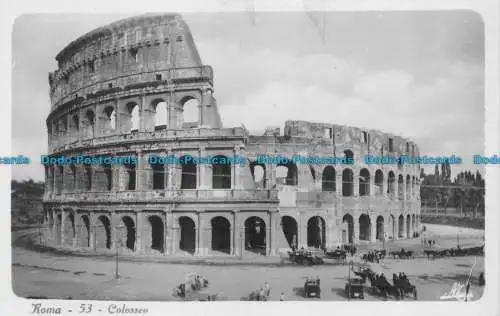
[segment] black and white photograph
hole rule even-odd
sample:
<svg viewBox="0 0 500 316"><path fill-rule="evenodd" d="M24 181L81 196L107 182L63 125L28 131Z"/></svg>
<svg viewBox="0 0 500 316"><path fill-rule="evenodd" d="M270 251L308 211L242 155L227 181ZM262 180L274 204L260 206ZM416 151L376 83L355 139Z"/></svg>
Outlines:
<svg viewBox="0 0 500 316"><path fill-rule="evenodd" d="M57 314L57 309L44 303L52 300L124 303L102 306L102 313L137 315L149 312L132 302L254 301L307 302L439 302L445 304L480 302L492 278L486 261L492 241L486 237L486 219L498 210L488 207L486 196L491 189L489 168L499 168L500 152L487 149L486 72L486 25L481 14L472 10L323 10L304 1L302 10L256 11L253 1L245 1L245 11L100 13L27 13L12 20L11 153L2 153L2 164L10 165L11 287L15 296L27 299L31 314ZM67 314L99 313L77 303Z"/></svg>

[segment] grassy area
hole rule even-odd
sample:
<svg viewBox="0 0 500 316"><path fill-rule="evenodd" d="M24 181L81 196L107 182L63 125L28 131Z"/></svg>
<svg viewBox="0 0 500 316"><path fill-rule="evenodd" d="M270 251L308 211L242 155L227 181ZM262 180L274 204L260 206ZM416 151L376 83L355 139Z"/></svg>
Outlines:
<svg viewBox="0 0 500 316"><path fill-rule="evenodd" d="M421 222L424 223L436 224L453 226L458 227L465 227L479 229L484 229L485 225L484 218L476 218L462 217L439 215L421 215Z"/></svg>

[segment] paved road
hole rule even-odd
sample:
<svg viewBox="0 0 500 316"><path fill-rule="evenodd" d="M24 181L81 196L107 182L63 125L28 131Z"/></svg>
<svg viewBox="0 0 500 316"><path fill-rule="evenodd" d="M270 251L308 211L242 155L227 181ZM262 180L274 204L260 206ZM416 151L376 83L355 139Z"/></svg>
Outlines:
<svg viewBox="0 0 500 316"><path fill-rule="evenodd" d="M159 262L148 263L129 261L119 263L120 280L113 279L115 268L115 261L111 258L78 257L37 252L20 247L13 246L13 289L18 296L43 296L51 298L133 300L178 300L171 295L171 289L181 282L186 273L197 272L209 278L210 286L205 293L217 294L222 298L239 300L268 281L271 285L271 300L277 300L281 292L285 292L286 300L307 300L303 296L304 277L317 276L321 278L322 300L345 300L343 290L348 274L348 267L344 265L329 265L306 267L291 265L280 267L273 265L224 265L178 264ZM371 265L374 270L383 271L388 277L403 270L417 286L420 300L438 300L441 295L450 290L454 282L463 281L474 263L474 257L429 260L422 258L411 260L385 260L379 265ZM444 227L436 225L426 225L442 246L456 246L456 228ZM477 277L480 271L484 271L484 258L479 256L476 260L472 281L472 292L476 299L482 295L482 288L477 286ZM467 244L482 244L482 231L465 229L462 233ZM422 247L419 239L399 241L392 244L394 248L403 246L407 249ZM367 293L366 300L382 300L378 296ZM14 238L30 232L16 232Z"/></svg>

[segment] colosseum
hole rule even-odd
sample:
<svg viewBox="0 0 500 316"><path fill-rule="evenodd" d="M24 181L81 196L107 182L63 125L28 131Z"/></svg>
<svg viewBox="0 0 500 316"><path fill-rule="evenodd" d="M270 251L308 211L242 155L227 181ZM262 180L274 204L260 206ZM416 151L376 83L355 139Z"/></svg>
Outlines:
<svg viewBox="0 0 500 316"><path fill-rule="evenodd" d="M381 239L412 238L420 225L419 165L365 164L364 157L369 154L397 157L401 155L419 156L418 146L410 140L375 130L325 123L286 121L283 128L269 127L260 135L253 135L244 127L223 127L214 95L213 69L202 62L188 26L179 14L161 14L128 18L94 30L68 44L56 57L58 69L49 74L51 109L46 121L48 130L48 154L52 157L100 156L137 157L137 163L107 164L57 164L45 166L46 178L44 201L45 242L52 246L74 251L107 252L122 251L126 253L156 256L192 255L197 256L275 256L282 247L335 247L340 244L374 243ZM353 164L262 163L256 160L259 155L345 157L353 159ZM244 157L247 163L219 164L153 164L148 159L151 155L184 157Z"/></svg>

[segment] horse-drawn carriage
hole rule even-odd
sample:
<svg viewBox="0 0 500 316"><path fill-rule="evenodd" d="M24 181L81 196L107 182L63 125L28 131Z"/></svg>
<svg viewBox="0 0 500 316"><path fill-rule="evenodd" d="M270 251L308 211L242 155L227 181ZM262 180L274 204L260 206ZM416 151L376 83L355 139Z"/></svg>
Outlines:
<svg viewBox="0 0 500 316"><path fill-rule="evenodd" d="M402 278L395 277L393 280L394 286L399 290L401 299L404 299L406 296L411 295L416 301L417 297L417 291L416 286L411 284L409 280L406 277Z"/></svg>
<svg viewBox="0 0 500 316"><path fill-rule="evenodd" d="M191 296L192 291L198 291L207 287L209 283L206 278L196 273L190 273L185 276L185 281L180 284L175 288L173 290L173 295L176 296L185 298Z"/></svg>
<svg viewBox="0 0 500 316"><path fill-rule="evenodd" d="M302 250L294 251L290 251L289 253L289 257L290 261L303 265L316 265L325 263L323 258L325 256L321 250L308 250L300 249Z"/></svg>
<svg viewBox="0 0 500 316"><path fill-rule="evenodd" d="M347 253L346 251L339 248L338 248L333 251L326 251L325 254L325 258L330 259L334 259L342 261L345 261L347 257Z"/></svg>
<svg viewBox="0 0 500 316"><path fill-rule="evenodd" d="M304 293L306 297L313 297L320 298L321 296L320 280L319 277L313 277L315 278L308 277L305 282L304 285Z"/></svg>
<svg viewBox="0 0 500 316"><path fill-rule="evenodd" d="M389 252L389 255L393 257L393 259L396 259L397 256L400 259L406 259L415 258L414 252L412 251L406 251L403 249L399 250L401 251L395 251Z"/></svg>

